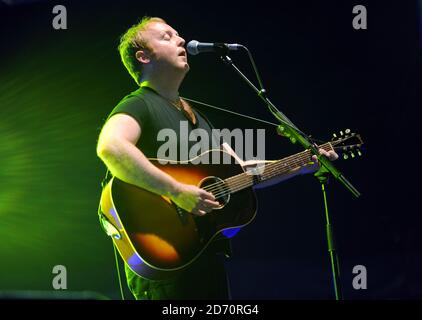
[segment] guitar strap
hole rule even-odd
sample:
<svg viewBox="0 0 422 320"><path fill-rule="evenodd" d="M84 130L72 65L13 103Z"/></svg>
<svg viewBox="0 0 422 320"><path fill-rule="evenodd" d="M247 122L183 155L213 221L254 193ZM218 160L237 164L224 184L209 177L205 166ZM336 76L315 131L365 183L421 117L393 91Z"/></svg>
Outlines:
<svg viewBox="0 0 422 320"><path fill-rule="evenodd" d="M255 121L262 123L263 123L277 127L278 125L272 122L271 122L257 118L250 116L238 113L233 111L218 107L202 102L188 98L184 97L180 97L183 99L187 101L192 102L199 105L214 109L223 112L246 118Z"/></svg>

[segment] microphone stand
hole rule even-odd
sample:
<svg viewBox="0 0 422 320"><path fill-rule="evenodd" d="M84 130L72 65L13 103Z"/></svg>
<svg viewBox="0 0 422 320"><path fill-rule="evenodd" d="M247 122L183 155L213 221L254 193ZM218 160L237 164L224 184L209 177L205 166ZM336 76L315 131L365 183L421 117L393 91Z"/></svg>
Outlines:
<svg viewBox="0 0 422 320"><path fill-rule="evenodd" d="M252 57L247 48L242 46L245 50L247 50L256 74L261 87L260 90L239 70L228 55L229 47L224 44L219 44L214 48L224 63L232 67L241 77L255 92L264 102L269 110L277 120L281 123L278 127L277 130L290 139L292 143L300 143L304 149L309 149L317 158L322 168L321 173L324 169L328 175L328 172L334 177L357 198L361 195L358 190L354 187L332 163L329 159L319 153L318 148L315 144L311 142L309 137L300 130L280 111L273 105L266 95L266 90L264 89ZM325 190L328 177L323 173L316 175L321 184L323 195L325 209L326 229L326 233L330 258L334 289L336 300L342 300L343 298L340 285L339 262L334 242L334 234L329 214Z"/></svg>

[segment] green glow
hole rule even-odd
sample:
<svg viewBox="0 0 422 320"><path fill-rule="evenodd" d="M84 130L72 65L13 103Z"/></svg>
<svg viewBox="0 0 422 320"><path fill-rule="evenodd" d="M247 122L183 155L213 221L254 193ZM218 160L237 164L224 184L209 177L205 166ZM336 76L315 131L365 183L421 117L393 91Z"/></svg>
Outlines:
<svg viewBox="0 0 422 320"><path fill-rule="evenodd" d="M54 43L49 51L38 46L26 48L25 52L31 52L31 60L21 54L12 57L13 64L0 66L0 183L0 253L2 262L0 266L0 290L52 290L52 270L55 265L62 264L68 268L70 290L93 290L108 294L111 284L104 280L114 271L111 244L100 228L97 217L97 207L100 194L100 184L105 168L95 154L96 140L103 121L115 102L102 91L103 85L94 86L98 81L98 74L90 73L93 63L82 58L88 51L73 53L71 39L60 43ZM102 62L100 57L96 62L99 69ZM105 266L102 274L97 271Z"/></svg>

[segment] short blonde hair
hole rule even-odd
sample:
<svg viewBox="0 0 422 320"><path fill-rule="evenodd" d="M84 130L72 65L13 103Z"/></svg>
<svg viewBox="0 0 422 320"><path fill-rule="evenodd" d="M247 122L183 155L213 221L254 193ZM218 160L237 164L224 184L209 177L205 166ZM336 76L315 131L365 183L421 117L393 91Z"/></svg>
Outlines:
<svg viewBox="0 0 422 320"><path fill-rule="evenodd" d="M136 58L135 54L139 50L145 49L150 50L148 44L142 35L142 31L145 31L148 24L153 22L166 23L162 18L156 17L152 17L144 16L139 22L131 27L121 36L120 41L118 48L122 61L129 73L138 85L140 84L140 80L142 72L142 65Z"/></svg>

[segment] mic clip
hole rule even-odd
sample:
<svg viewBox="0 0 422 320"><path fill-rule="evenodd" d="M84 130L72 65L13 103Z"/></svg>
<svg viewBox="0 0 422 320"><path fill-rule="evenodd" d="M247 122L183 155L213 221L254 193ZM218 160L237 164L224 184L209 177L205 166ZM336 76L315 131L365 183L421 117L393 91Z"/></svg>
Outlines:
<svg viewBox="0 0 422 320"><path fill-rule="evenodd" d="M228 54L229 50L229 46L225 43L214 43L214 47L215 51L216 52L221 56L226 56Z"/></svg>

